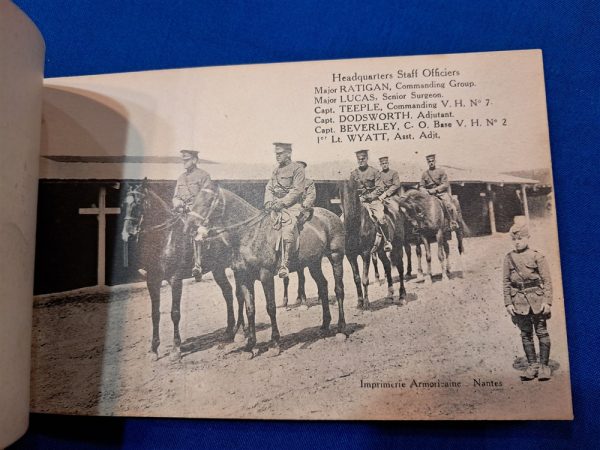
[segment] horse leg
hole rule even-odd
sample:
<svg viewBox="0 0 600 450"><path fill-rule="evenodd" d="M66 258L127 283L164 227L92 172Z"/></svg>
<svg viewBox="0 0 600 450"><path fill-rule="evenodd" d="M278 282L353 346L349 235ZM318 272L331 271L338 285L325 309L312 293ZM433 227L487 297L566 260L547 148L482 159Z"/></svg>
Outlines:
<svg viewBox="0 0 600 450"><path fill-rule="evenodd" d="M369 276L370 256L370 252L362 255L363 266L362 277L362 284L364 295L364 300L363 307L366 311L370 309L370 305L368 296Z"/></svg>
<svg viewBox="0 0 600 450"><path fill-rule="evenodd" d="M213 278L220 288L226 303L227 315L227 327L224 336L224 340L230 342L234 340L235 315L233 307L233 292L232 287L225 273L225 268L220 268L213 271Z"/></svg>
<svg viewBox="0 0 600 450"><path fill-rule="evenodd" d="M242 280L240 280L240 290L244 300L248 322L247 334L247 343L243 350L251 352L256 344L255 313L255 304L253 284L255 281L244 275Z"/></svg>
<svg viewBox="0 0 600 450"><path fill-rule="evenodd" d="M305 283L305 279L304 268L300 268L297 272L298 276L298 293L297 297L296 304L301 304L306 303Z"/></svg>
<svg viewBox="0 0 600 450"><path fill-rule="evenodd" d="M378 250L379 257L382 263L388 286L388 294L387 298L394 300L393 299L393 282L391 272L391 264L387 254L381 249Z"/></svg>
<svg viewBox="0 0 600 450"><path fill-rule="evenodd" d="M374 252L371 256L374 269L375 275L376 280L379 281L380 284L384 281L380 279L380 273L379 275L378 265L377 254L375 253Z"/></svg>
<svg viewBox="0 0 600 450"><path fill-rule="evenodd" d="M447 281L448 279L446 267L447 259L446 261L444 248L445 246L445 240L443 228L439 228L436 234L436 238L438 249L438 258L440 263L442 276L442 281Z"/></svg>
<svg viewBox="0 0 600 450"><path fill-rule="evenodd" d="M432 284L432 276L431 259L432 261L431 252L431 247L429 241L426 236L421 236L421 239L425 249L426 258L427 266L427 272L425 275L425 284L430 285Z"/></svg>
<svg viewBox="0 0 600 450"><path fill-rule="evenodd" d="M289 281L289 277L284 277L283 280L284 291L283 300L281 304L280 304L276 306L280 308L289 306L288 305L288 293Z"/></svg>
<svg viewBox="0 0 600 450"><path fill-rule="evenodd" d="M321 330L325 331L328 330L331 321L331 317L328 298L328 284L326 279L323 274L321 266L321 260L313 264L309 265L309 269L310 273L317 285L318 291L318 295L322 305L322 323Z"/></svg>
<svg viewBox="0 0 600 450"><path fill-rule="evenodd" d="M344 304L344 295L343 272L343 255L339 253L333 253L329 258L333 271L335 286L335 293L338 305L338 334L344 333L346 325L345 320L343 302Z"/></svg>
<svg viewBox="0 0 600 450"><path fill-rule="evenodd" d="M407 265L406 276L407 278L412 276L412 263L411 246L409 242L405 242L404 245L404 249L406 254L407 260Z"/></svg>
<svg viewBox="0 0 600 450"><path fill-rule="evenodd" d="M419 283L424 281L424 276L422 266L422 252L421 245L419 241L415 244L415 249L417 257L418 269L418 274L415 282L419 282Z"/></svg>
<svg viewBox="0 0 600 450"><path fill-rule="evenodd" d="M171 351L171 359L177 361L181 359L181 340L179 328L180 318L181 317L180 308L182 292L182 279L176 276L172 276L170 281L172 296L171 317L174 329L173 328L174 336L173 347Z"/></svg>
<svg viewBox="0 0 600 450"><path fill-rule="evenodd" d="M274 277L273 273L265 269L260 269L260 279L263 289L266 301L266 306L267 312L270 318L272 331L270 347L268 356L277 356L280 352L279 346L280 334L277 323L276 314L276 305L275 294Z"/></svg>
<svg viewBox="0 0 600 450"><path fill-rule="evenodd" d="M241 326L243 330L245 338L247 336L248 330L245 323L244 314L244 295L240 284L236 276L235 281L236 288L235 292L236 298L238 302L238 316L233 333L234 339Z"/></svg>
<svg viewBox="0 0 600 450"><path fill-rule="evenodd" d="M463 257L464 249L463 242L464 234L462 228L459 228L455 233L456 238L457 242L458 252L458 262L460 274L461 278L462 277L464 272L464 262Z"/></svg>
<svg viewBox="0 0 600 450"><path fill-rule="evenodd" d="M450 254L450 248L449 243L445 238L444 241L444 245L443 245L445 257L446 265L446 272L449 277L451 273Z"/></svg>
<svg viewBox="0 0 600 450"><path fill-rule="evenodd" d="M151 312L153 332L152 333L151 352L155 354L155 359L158 359L158 350L160 343L159 331L160 313L160 289L162 280L157 276L149 273L147 277L147 287L151 300Z"/></svg>
<svg viewBox="0 0 600 450"><path fill-rule="evenodd" d="M404 283L404 269L403 264L402 249L394 248L391 255L392 260L398 271L400 284L399 295L400 305L406 305L407 301L406 300L406 291Z"/></svg>
<svg viewBox="0 0 600 450"><path fill-rule="evenodd" d="M357 302L357 309L363 309L364 300L361 282L358 265L357 257L356 255L350 256L347 255L347 258L350 264L353 273L353 277L355 284L357 292L358 301Z"/></svg>

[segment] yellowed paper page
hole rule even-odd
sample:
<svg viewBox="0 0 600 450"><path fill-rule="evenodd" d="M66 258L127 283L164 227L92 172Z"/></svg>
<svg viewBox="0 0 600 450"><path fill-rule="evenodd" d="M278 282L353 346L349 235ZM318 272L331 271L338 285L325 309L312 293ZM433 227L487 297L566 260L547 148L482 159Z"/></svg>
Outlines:
<svg viewBox="0 0 600 450"><path fill-rule="evenodd" d="M172 70L46 80L40 190L40 238L46 243L36 284L32 402L33 411L84 414L278 419L464 419L572 419L569 367L553 191L541 51L524 51L400 57ZM505 259L527 233L530 245L514 257L525 277L521 281ZM315 182L314 210L305 209L312 195L307 178ZM283 295L285 275L290 279L287 305ZM236 294L247 307L239 312ZM426 156L436 154L434 169ZM372 223L370 210L381 225Z"/></svg>
<svg viewBox="0 0 600 450"><path fill-rule="evenodd" d="M44 48L43 40L35 25L9 0L0 0L0 206L1 210L0 219L0 448L7 446L25 432L28 424L31 323L37 192Z"/></svg>

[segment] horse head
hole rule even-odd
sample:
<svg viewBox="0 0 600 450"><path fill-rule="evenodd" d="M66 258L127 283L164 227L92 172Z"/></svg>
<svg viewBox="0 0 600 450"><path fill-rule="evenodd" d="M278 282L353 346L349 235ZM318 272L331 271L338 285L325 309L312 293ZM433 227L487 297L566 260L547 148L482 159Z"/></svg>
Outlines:
<svg viewBox="0 0 600 450"><path fill-rule="evenodd" d="M122 208L125 212L124 224L122 232L122 240L127 243L131 237L139 235L140 228L143 218L143 203L145 195L145 185L143 183L136 186L130 186L125 197Z"/></svg>
<svg viewBox="0 0 600 450"><path fill-rule="evenodd" d="M402 211L408 219L413 227L417 230L420 226L419 223L422 223L425 218L426 210L426 202L428 199L428 194L425 193L418 189L409 189L407 192L400 196L398 202Z"/></svg>

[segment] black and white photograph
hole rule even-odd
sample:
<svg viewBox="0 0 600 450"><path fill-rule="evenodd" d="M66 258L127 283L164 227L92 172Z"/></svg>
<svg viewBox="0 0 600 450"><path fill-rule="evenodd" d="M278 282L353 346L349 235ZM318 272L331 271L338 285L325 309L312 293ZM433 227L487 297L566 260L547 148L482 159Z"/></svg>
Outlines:
<svg viewBox="0 0 600 450"><path fill-rule="evenodd" d="M35 264L31 397L31 411L66 414L269 419L419 420L572 419L569 367L541 51L520 51L360 59L168 70L48 79L43 95L38 209Z"/></svg>

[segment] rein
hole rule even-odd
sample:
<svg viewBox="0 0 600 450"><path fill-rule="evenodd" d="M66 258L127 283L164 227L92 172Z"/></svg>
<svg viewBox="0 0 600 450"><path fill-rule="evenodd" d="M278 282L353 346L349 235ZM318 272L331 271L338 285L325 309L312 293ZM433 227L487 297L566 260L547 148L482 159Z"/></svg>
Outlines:
<svg viewBox="0 0 600 450"><path fill-rule="evenodd" d="M222 234L237 228L247 225L254 225L262 220L268 213L268 211L260 211L259 213L241 222L231 225L224 227L216 227L208 230L211 235L202 239L203 242L210 241L220 238Z"/></svg>

